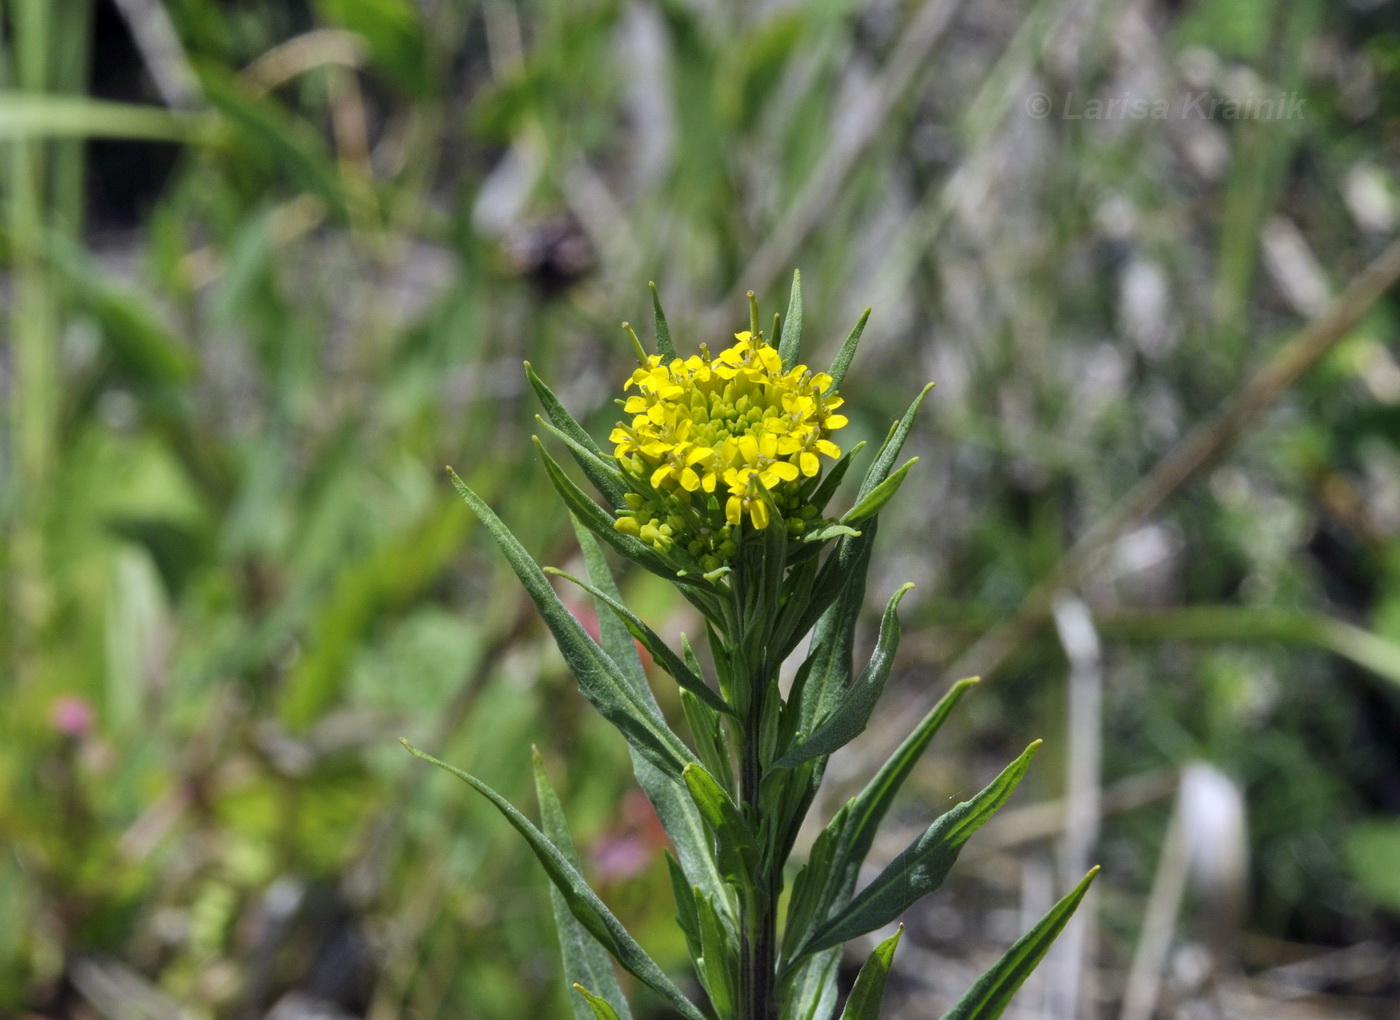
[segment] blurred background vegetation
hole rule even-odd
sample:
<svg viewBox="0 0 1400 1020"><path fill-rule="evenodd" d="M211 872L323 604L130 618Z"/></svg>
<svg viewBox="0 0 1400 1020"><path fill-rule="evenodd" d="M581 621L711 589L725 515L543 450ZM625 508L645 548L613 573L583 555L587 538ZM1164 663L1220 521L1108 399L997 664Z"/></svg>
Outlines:
<svg viewBox="0 0 1400 1020"><path fill-rule="evenodd" d="M1106 869L1081 925L1022 996L1016 1017L1393 1017L1400 997L1400 394L1392 240L1400 207L1400 6L1391 0L900 0L743 3L703 0L10 0L0 6L1 398L0 1014L60 1018L565 1016L544 883L508 829L464 788L414 765L393 738L403 733L529 804L528 745L537 744L563 787L592 878L658 956L680 966L657 825L630 782L625 746L586 708L507 571L444 482L451 462L543 561L566 565L577 550L529 445L535 410L519 364L527 357L580 418L605 435L630 358L619 320L647 321L654 278L680 344L718 344L746 322L745 289L778 310L793 267L802 269L810 359L823 365L866 304L875 306L847 392L855 434L877 438L927 377L939 383L910 444L923 457L882 532L872 600L913 579L888 712L831 770L829 807L964 665L987 676L915 778L898 823L916 827L1037 735L1050 745L1004 823L974 840L959 881L913 913L886 1005L890 1017L934 1017L1090 856ZM628 576L623 589L668 634L695 623L653 578ZM1289 115L1229 117L1218 103L1286 95ZM1088 113L1113 98L1168 102L1165 117ZM1119 502L1145 476L1162 484L1135 505ZM1300 329L1309 357L1279 356Z"/></svg>

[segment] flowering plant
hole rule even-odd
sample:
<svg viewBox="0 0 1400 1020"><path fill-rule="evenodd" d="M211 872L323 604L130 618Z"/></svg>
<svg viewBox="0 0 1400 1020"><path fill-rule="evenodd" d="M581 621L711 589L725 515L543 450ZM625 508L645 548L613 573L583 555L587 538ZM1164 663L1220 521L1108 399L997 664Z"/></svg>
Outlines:
<svg viewBox="0 0 1400 1020"><path fill-rule="evenodd" d="M795 277L787 315L776 316L771 339L759 329L757 304L750 293L750 326L724 351L679 357L653 286L657 353L649 355L626 325L638 357L609 457L526 364L527 375L547 414L546 428L563 443L604 501L590 499L540 444L545 470L573 517L589 579L551 571L589 591L599 606L600 638L595 641L561 602L543 571L489 507L455 475L452 483L493 535L545 619L584 694L629 743L637 780L655 807L676 851L667 855L677 913L709 1009L694 1003L653 961L585 882L556 795L535 756L540 827L478 779L410 747L412 752L456 774L490 800L523 836L553 882L552 899L576 1020L620 1020L631 1016L609 958L666 999L686 1020L829 1020L837 1004L837 968L844 943L893 923L915 901L941 884L968 838L1007 800L1027 770L1038 740L983 790L940 817L862 889L856 890L860 869L895 794L972 680L958 682L914 729L864 789L837 812L791 875L788 861L830 755L864 730L890 673L900 632L897 607L910 585L898 589L885 606L873 655L858 674L853 667L854 638L880 509L897 492L915 459L894 468L926 386L879 448L848 510L836 517L825 512L863 443L843 454L833 437L847 424L838 391L870 311L856 324L827 373L797 363L802 324L800 278ZM702 616L711 667L707 671L684 636L677 652L621 601L602 546L671 581ZM1068 920L1094 877L1093 871L975 983L944 1020L997 1018ZM844 1005L844 1020L876 1019L901 927L869 954ZM657 707L636 644L676 683L691 742L683 741ZM778 688L779 667L811 636L788 696Z"/></svg>

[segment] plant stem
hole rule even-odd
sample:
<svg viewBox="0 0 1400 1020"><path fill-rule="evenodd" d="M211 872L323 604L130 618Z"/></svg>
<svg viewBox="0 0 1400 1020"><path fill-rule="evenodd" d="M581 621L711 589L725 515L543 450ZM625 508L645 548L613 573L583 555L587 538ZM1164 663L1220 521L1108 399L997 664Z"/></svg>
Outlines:
<svg viewBox="0 0 1400 1020"><path fill-rule="evenodd" d="M776 939L776 915L772 882L767 874L754 875L755 885L742 897L740 923L739 1020L772 1020L772 1005ZM744 739L741 764L741 808L759 833L766 830L759 820L759 793L763 776L760 746L760 730L766 694L776 686L756 676ZM768 854L760 852L760 870L764 867Z"/></svg>

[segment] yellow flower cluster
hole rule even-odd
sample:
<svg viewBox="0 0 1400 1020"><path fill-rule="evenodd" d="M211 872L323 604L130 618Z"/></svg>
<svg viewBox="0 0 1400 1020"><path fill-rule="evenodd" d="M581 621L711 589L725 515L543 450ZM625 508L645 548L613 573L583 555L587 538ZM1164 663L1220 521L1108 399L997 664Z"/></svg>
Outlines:
<svg viewBox="0 0 1400 1020"><path fill-rule="evenodd" d="M632 417L630 425L619 423L610 436L618 462L638 484L616 526L666 551L679 539L709 566L732 555L731 531L747 518L756 530L770 526L770 509L754 482L768 490L791 532L799 534L816 511L806 512L800 496L821 471L819 455L836 458L842 453L829 435L848 424L829 375L798 365L784 372L779 353L759 335L735 333L736 343L712 359L707 350L685 359L650 356L631 376L624 389L637 389L622 406ZM716 515L724 496L722 517Z"/></svg>

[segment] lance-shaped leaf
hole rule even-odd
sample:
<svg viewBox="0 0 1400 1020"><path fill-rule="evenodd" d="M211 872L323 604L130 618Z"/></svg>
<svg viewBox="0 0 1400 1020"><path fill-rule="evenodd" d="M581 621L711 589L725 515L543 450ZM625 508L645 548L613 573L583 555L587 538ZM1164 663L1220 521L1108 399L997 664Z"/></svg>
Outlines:
<svg viewBox="0 0 1400 1020"><path fill-rule="evenodd" d="M784 370L791 369L798 361L803 323L803 315L800 276L800 272L795 270L787 313L783 318L779 352Z"/></svg>
<svg viewBox="0 0 1400 1020"><path fill-rule="evenodd" d="M789 701L798 705L791 731L811 734L831 712L850 683L853 667L854 634L864 600L866 575L877 524L873 520L858 538L842 538L823 564L813 588L808 607L792 633L800 636L811 628L810 652L799 671ZM781 645L786 651L793 640L790 634Z"/></svg>
<svg viewBox="0 0 1400 1020"><path fill-rule="evenodd" d="M837 886L828 902L828 907L848 897L860 867L873 844L877 828L917 761L967 689L979 682L979 677L957 682L926 715L859 794L832 821L841 823L835 843L831 873Z"/></svg>
<svg viewBox="0 0 1400 1020"><path fill-rule="evenodd" d="M790 1020L830 1020L838 997L837 977L841 955L840 946L814 955L802 963L795 973L787 999L788 1003L784 1016Z"/></svg>
<svg viewBox="0 0 1400 1020"><path fill-rule="evenodd" d="M682 783L664 773L630 748L634 774L656 811L679 856L682 868L693 885L717 895L722 893L724 885L711 854L709 838L699 814ZM621 667L624 677L643 700L659 711L631 635L617 618L598 607L598 622L603 650ZM571 518L588 574L599 594L620 604L617 588L600 545L576 518Z"/></svg>
<svg viewBox="0 0 1400 1020"><path fill-rule="evenodd" d="M906 909L924 895L940 886L968 838L1002 806L1022 779L1041 741L1036 741L989 785L972 799L957 806L936 820L924 833L902 852L864 889L847 905L817 929L802 948L801 955L842 944L893 921Z"/></svg>
<svg viewBox="0 0 1400 1020"><path fill-rule="evenodd" d="M839 350L828 373L833 378L832 389L839 388L852 361L860 338L871 312L871 308L867 307Z"/></svg>
<svg viewBox="0 0 1400 1020"><path fill-rule="evenodd" d="M639 641L666 673L716 711L732 715L733 711L721 697L707 685L702 678L691 671L680 658L655 632L618 600L588 583L556 568L545 568L546 572L562 577L587 591L616 616L632 637Z"/></svg>
<svg viewBox="0 0 1400 1020"><path fill-rule="evenodd" d="M886 479L877 485L844 515L840 519L840 525L853 526L877 514L899 489L912 466L920 459L914 456Z"/></svg>
<svg viewBox="0 0 1400 1020"><path fill-rule="evenodd" d="M695 762L686 766L683 777L690 795L706 824L715 835L716 857L721 873L734 884L745 887L752 882L758 851L754 832L730 797L704 768Z"/></svg>
<svg viewBox="0 0 1400 1020"><path fill-rule="evenodd" d="M562 441L596 489L602 494L608 506L621 509L625 504L627 485L623 474L600 455L590 452L567 433L538 415L535 420Z"/></svg>
<svg viewBox="0 0 1400 1020"><path fill-rule="evenodd" d="M916 413L923 400L933 387L934 383L928 383L913 401L903 417L897 422L869 468L857 495L858 503L871 493L876 487L887 478L912 428Z"/></svg>
<svg viewBox="0 0 1400 1020"><path fill-rule="evenodd" d="M606 999L592 993L579 982L574 982L572 987L584 1001L583 1005L587 1007L588 1013L575 1012L576 1017L585 1020L590 1015L596 1020L621 1020L618 1013Z"/></svg>
<svg viewBox="0 0 1400 1020"><path fill-rule="evenodd" d="M591 481L615 508L623 506L624 487L621 472L604 458L602 451L588 432L578 423L550 389L535 373L527 360L524 364L527 377L546 413L552 431L566 442L579 465Z"/></svg>
<svg viewBox="0 0 1400 1020"><path fill-rule="evenodd" d="M413 755L449 772L470 785L490 801L522 836L564 898L571 913L580 923L626 970L666 999L688 1020L706 1020L705 1015L685 997L591 889L561 851L522 814L502 796L477 778L415 748L405 740L403 744Z"/></svg>
<svg viewBox="0 0 1400 1020"><path fill-rule="evenodd" d="M703 954L697 908L696 893L675 856L667 849L664 854L677 908L676 921L686 939L688 951L693 959Z"/></svg>
<svg viewBox="0 0 1400 1020"><path fill-rule="evenodd" d="M571 513L592 533L622 556L677 585L688 600L709 617L718 611L715 586L701 576L679 573L649 546L639 540L616 529L614 518L581 490L550 455L538 438L534 437L549 479Z"/></svg>
<svg viewBox="0 0 1400 1020"><path fill-rule="evenodd" d="M664 359L674 359L677 355L666 318L662 308L657 287L653 281L648 283L651 294L654 308L655 327L657 346L657 351Z"/></svg>
<svg viewBox="0 0 1400 1020"><path fill-rule="evenodd" d="M620 1003L621 1020L630 1020L630 1013L617 980L608 954L573 915L562 893L551 884L550 900L560 944L565 980L572 985L592 988L612 1001ZM532 748L535 780L543 834L578 871L580 866L559 799L545 772L539 750ZM575 1020L587 1020L595 1013L584 1000L572 999Z"/></svg>
<svg viewBox="0 0 1400 1020"><path fill-rule="evenodd" d="M905 583L890 599L882 617L877 645L867 665L832 713L818 724L813 732L794 746L774 764L779 768L790 768L814 758L829 755L849 742L864 731L878 699L882 693L891 670L900 635L897 607L904 596L914 585Z"/></svg>
<svg viewBox="0 0 1400 1020"><path fill-rule="evenodd" d="M736 968L736 960L734 942L711 897L702 894L696 897L701 936L702 950L696 961L697 971L716 1011L720 1017L732 1016L734 1012Z"/></svg>
<svg viewBox="0 0 1400 1020"><path fill-rule="evenodd" d="M981 976L963 998L943 1016L942 1020L995 1020L1000 1017L1016 992L1045 955L1086 894L1099 869L1096 865L1075 888L1055 905L1048 914L1010 948L993 967Z"/></svg>
<svg viewBox="0 0 1400 1020"><path fill-rule="evenodd" d="M557 596L540 567L485 502L449 469L453 485L493 536L550 629L563 656L586 698L622 733L630 745L665 774L679 780L682 768L695 757L664 721L654 702L644 699L624 677L620 668L593 640Z"/></svg>
<svg viewBox="0 0 1400 1020"><path fill-rule="evenodd" d="M887 979L889 975L893 957L903 931L902 923L894 935L877 945L861 968L841 1015L841 1020L879 1020L879 1012Z"/></svg>
<svg viewBox="0 0 1400 1020"><path fill-rule="evenodd" d="M727 790L733 790L732 768L729 758L729 752L724 742L720 715L707 707L695 696L685 689L681 689L680 694L682 709L691 732L696 752L707 771Z"/></svg>

